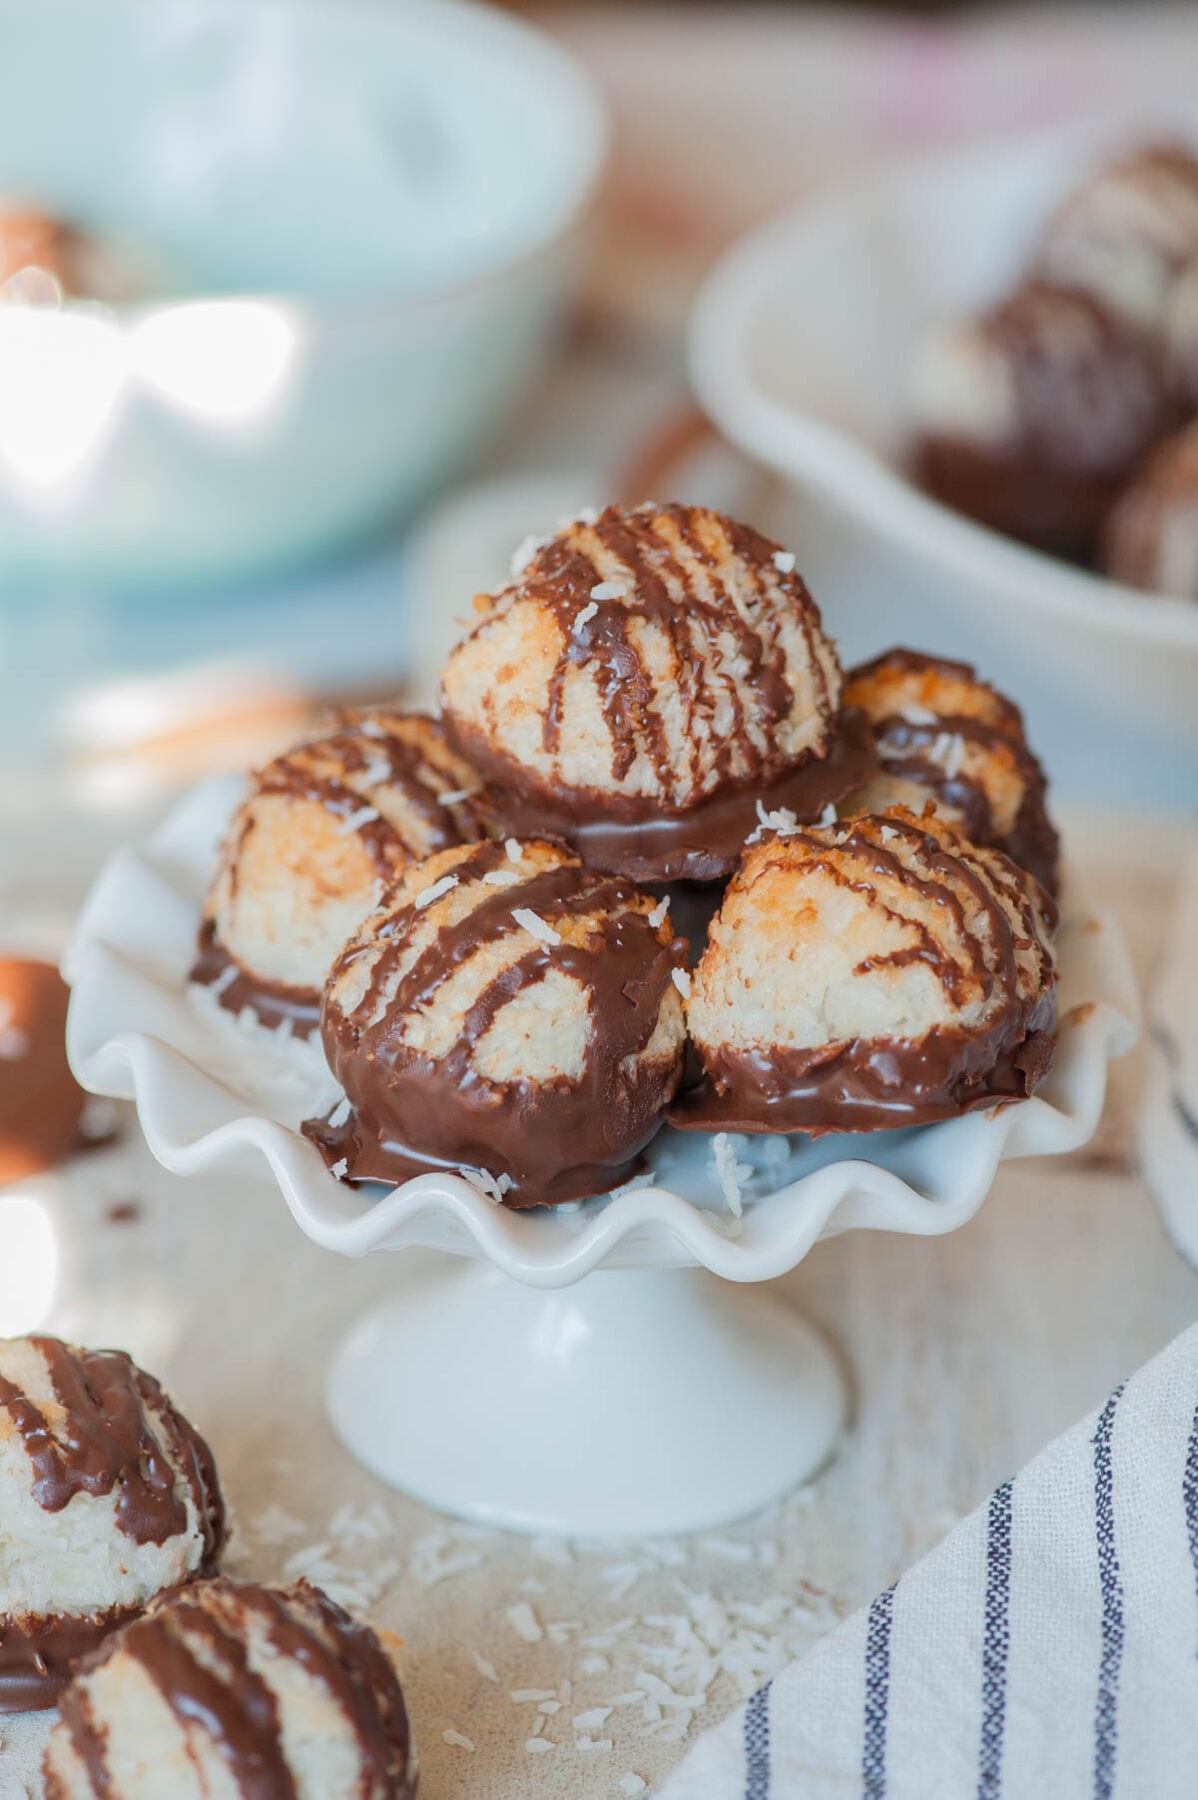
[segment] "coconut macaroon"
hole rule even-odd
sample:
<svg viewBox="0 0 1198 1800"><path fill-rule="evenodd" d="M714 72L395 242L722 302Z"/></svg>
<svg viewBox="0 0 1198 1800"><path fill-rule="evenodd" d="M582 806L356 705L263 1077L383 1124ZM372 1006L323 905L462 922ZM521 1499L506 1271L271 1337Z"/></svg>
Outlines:
<svg viewBox="0 0 1198 1800"><path fill-rule="evenodd" d="M865 713L874 731L879 770L849 802L849 810L877 813L899 805L921 813L930 799L938 813L959 826L973 843L1000 849L1039 880L1051 893L1056 891L1059 842L1046 810L1046 783L1042 767L1029 748L1020 709L977 676L971 666L897 647L849 672L844 701Z"/></svg>
<svg viewBox="0 0 1198 1800"><path fill-rule="evenodd" d="M305 1583L282 1589L221 1580L198 1583L154 1603L145 1616L116 1632L61 1697L60 1718L47 1743L43 1773L47 1800L212 1800L234 1796L305 1800L410 1800L416 1789L416 1765L405 1702L393 1658L396 1642L355 1621L326 1595Z"/></svg>
<svg viewBox="0 0 1198 1800"><path fill-rule="evenodd" d="M1163 442L1113 509L1104 531L1103 566L1106 573L1127 584L1150 591L1198 601L1198 422L1187 430Z"/></svg>
<svg viewBox="0 0 1198 1800"><path fill-rule="evenodd" d="M1064 202L1046 228L1036 266L1051 282L1088 291L1135 327L1155 337L1159 333L1178 274L1189 260L1198 255L1198 157L1182 144L1146 145L1097 172Z"/></svg>
<svg viewBox="0 0 1198 1800"><path fill-rule="evenodd" d="M1033 281L980 318L945 327L925 342L915 364L912 393L918 474L923 486L943 503L983 524L1049 552L1083 560L1091 556L1101 521L1138 460L1174 419L1159 358L1139 334L1089 294Z"/></svg>
<svg viewBox="0 0 1198 1800"><path fill-rule="evenodd" d="M816 829L768 836L750 849L714 922L687 1001L688 1026L705 1074L705 1083L682 1096L671 1119L686 1128L749 1131L859 1131L923 1124L1029 1094L1047 1071L1053 1054L1056 1011L1052 903L1034 881L998 852L974 846L942 818L897 810Z"/></svg>
<svg viewBox="0 0 1198 1800"><path fill-rule="evenodd" d="M768 800L813 819L854 784L844 762L863 750L839 731L841 670L793 555L751 529L704 507L646 505L586 514L517 554L512 583L493 596L479 596L480 621L450 655L442 677L442 708L450 741L494 784L499 828L527 834L548 829L570 841L588 862L641 880L710 879L730 872L764 791L785 787Z"/></svg>
<svg viewBox="0 0 1198 1800"><path fill-rule="evenodd" d="M672 933L667 902L641 893L626 880L593 872L561 844L510 839L447 850L410 869L336 959L326 989L322 1025L325 1052L347 1098L326 1120L305 1126L336 1174L351 1179L400 1180L429 1169L463 1169L492 1198L514 1207L556 1203L608 1191L628 1177L659 1125L680 1078L685 1037L682 1002L687 946Z"/></svg>
<svg viewBox="0 0 1198 1800"><path fill-rule="evenodd" d="M0 1340L0 1711L34 1710L51 1704L76 1662L162 1590L214 1571L226 1537L224 1508L211 1452L154 1381L121 1352L77 1349L47 1336Z"/></svg>
<svg viewBox="0 0 1198 1800"><path fill-rule="evenodd" d="M468 803L480 785L477 775L446 744L437 721L421 715L374 711L348 714L253 775L248 796L233 818L206 906L194 979L211 987L229 1011L250 1007L264 1023L307 1036L317 1028L323 982L335 955L405 866L445 847L478 838L479 830Z"/></svg>

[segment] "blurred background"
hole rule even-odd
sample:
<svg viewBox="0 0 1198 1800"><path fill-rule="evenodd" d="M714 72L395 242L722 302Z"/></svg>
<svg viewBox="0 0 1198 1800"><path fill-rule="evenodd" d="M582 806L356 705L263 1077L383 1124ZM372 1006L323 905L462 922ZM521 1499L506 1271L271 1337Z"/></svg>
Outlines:
<svg viewBox="0 0 1198 1800"><path fill-rule="evenodd" d="M512 547L581 505L616 498L709 499L786 535L849 657L904 639L968 656L1017 693L1066 807L1186 813L1198 798L1198 725L1120 704L1120 650L1109 644L1081 681L1065 637L1028 643L1018 616L941 599L927 612L918 577L891 580L884 550L862 563L819 542L792 481L720 438L697 405L687 367L690 311L708 273L746 232L867 172L1009 134L1193 103L1198 8L1143 5L831 5L570 0L492 10L437 0L50 0L35 8L0 0L0 181L10 242L0 301L0 800L7 898L53 861L66 886L195 778L269 754L327 704L431 692L437 662L477 589L501 579ZM799 289L786 328L802 338L806 299Z"/></svg>

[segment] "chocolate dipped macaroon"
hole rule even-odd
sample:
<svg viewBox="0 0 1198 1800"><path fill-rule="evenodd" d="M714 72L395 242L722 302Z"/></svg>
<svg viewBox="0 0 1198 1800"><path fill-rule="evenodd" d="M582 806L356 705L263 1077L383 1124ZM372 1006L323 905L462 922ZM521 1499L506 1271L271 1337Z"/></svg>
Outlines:
<svg viewBox="0 0 1198 1800"><path fill-rule="evenodd" d="M845 702L863 711L874 731L878 771L848 803L846 810L878 813L899 805L921 814L928 802L974 843L1002 850L1054 894L1057 886L1059 839L1046 810L1046 781L1042 767L1029 747L1020 709L977 676L972 666L897 647L849 672Z"/></svg>
<svg viewBox="0 0 1198 1800"><path fill-rule="evenodd" d="M248 795L231 822L206 907L193 979L212 988L230 1012L249 1007L265 1024L308 1036L317 1029L324 981L335 955L405 866L441 849L481 835L467 802L480 785L474 772L447 746L437 721L422 715L378 710L348 714L252 775Z"/></svg>
<svg viewBox="0 0 1198 1800"><path fill-rule="evenodd" d="M1068 196L1048 223L1035 261L1038 272L1052 283L1086 291L1151 339L1158 339L1178 275L1198 251L1198 156L1181 142L1143 145L1097 171Z"/></svg>
<svg viewBox="0 0 1198 1800"><path fill-rule="evenodd" d="M571 843L587 863L643 881L710 880L729 875L755 822L757 800L811 820L861 781L869 761L868 733L840 715L841 674L833 646L790 553L745 525L702 507L646 505L585 515L517 555L512 583L493 596L480 596L481 620L446 660L441 693L446 732L459 751L486 777L493 830L525 836L548 832Z"/></svg>
<svg viewBox="0 0 1198 1800"><path fill-rule="evenodd" d="M1176 419L1159 355L1138 332L1092 295L1034 280L983 316L941 330L926 341L916 361L913 388L917 474L923 488L944 504L986 526L1057 556L1090 561L1103 519L1136 463Z"/></svg>
<svg viewBox="0 0 1198 1800"><path fill-rule="evenodd" d="M681 1076L685 1037L682 1001L687 944L672 933L667 901L643 894L627 880L590 870L570 850L553 842L508 839L448 850L409 870L336 959L327 986L321 1027L326 1055L347 1096L328 1118L305 1126L336 1175L396 1182L429 1170L470 1170L492 1198L514 1207L558 1203L609 1191L635 1172L641 1152L658 1129Z"/></svg>
<svg viewBox="0 0 1198 1800"><path fill-rule="evenodd" d="M49 1708L78 1661L161 1591L214 1572L225 1541L225 1510L210 1450L153 1379L121 1352L78 1349L48 1336L0 1340L0 1712Z"/></svg>
<svg viewBox="0 0 1198 1800"><path fill-rule="evenodd" d="M820 828L765 835L748 853L713 924L687 1003L688 1026L705 1078L677 1100L670 1119L681 1128L757 1132L867 1131L925 1124L1030 1095L1051 1064L1057 1027L1052 902L1033 880L998 852L974 846L942 818L895 810Z"/></svg>
<svg viewBox="0 0 1198 1800"><path fill-rule="evenodd" d="M1198 601L1198 420L1185 431L1165 441L1154 452L1113 509L1103 532L1102 563L1105 572L1116 580L1147 591Z"/></svg>
<svg viewBox="0 0 1198 1800"><path fill-rule="evenodd" d="M217 1579L175 1591L154 1602L144 1616L117 1631L67 1688L44 1757L45 1800L304 1800L411 1800L416 1790L416 1760L404 1698L392 1654L396 1641L375 1632L307 1583L281 1588Z"/></svg>
<svg viewBox="0 0 1198 1800"><path fill-rule="evenodd" d="M4 957L0 959L0 1186L51 1169L89 1142L84 1127L88 1098L76 1081L68 1064L65 1036L70 991L52 963L21 957Z"/></svg>

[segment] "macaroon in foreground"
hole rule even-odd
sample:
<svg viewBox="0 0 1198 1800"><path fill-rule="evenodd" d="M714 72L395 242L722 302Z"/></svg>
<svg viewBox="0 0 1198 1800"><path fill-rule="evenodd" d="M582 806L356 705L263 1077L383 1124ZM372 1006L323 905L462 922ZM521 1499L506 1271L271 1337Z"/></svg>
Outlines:
<svg viewBox="0 0 1198 1800"><path fill-rule="evenodd" d="M642 893L628 881L592 871L560 844L509 839L448 850L411 869L337 957L326 990L322 1029L326 1055L348 1098L328 1119L305 1125L337 1175L397 1182L429 1169L470 1170L492 1198L516 1207L566 1201L609 1191L634 1172L640 1153L659 1127L680 1079L685 1035L680 987L687 946L671 930L667 903Z"/></svg>
<svg viewBox="0 0 1198 1800"><path fill-rule="evenodd" d="M324 1594L305 1583L279 1588L221 1580L203 1582L164 1597L110 1639L65 1691L44 1758L45 1800L307 1800L410 1800L416 1789L416 1765L405 1701L391 1654L374 1630L355 1621Z"/></svg>
<svg viewBox="0 0 1198 1800"><path fill-rule="evenodd" d="M815 603L795 569L794 554L722 514L701 507L644 505L583 515L517 556L512 583L493 596L479 596L480 621L447 659L442 678L442 708L450 741L486 777L496 831L527 836L549 831L571 843L588 863L642 880L711 879L729 874L754 820L757 799L813 819L865 777L866 736L840 717L841 672Z"/></svg>
<svg viewBox="0 0 1198 1800"><path fill-rule="evenodd" d="M322 987L334 957L393 880L413 861L481 835L466 802L480 784L472 770L447 747L438 723L422 715L376 710L347 715L254 774L249 795L232 820L207 904L193 979L210 987L230 1012L249 1006L265 1024L307 1036L318 1027Z"/></svg>
<svg viewBox="0 0 1198 1800"><path fill-rule="evenodd" d="M1036 882L998 852L975 846L944 819L897 809L816 829L763 834L732 881L693 979L686 1015L705 1080L678 1098L671 1122L688 1129L791 1132L866 1131L928 1123L1031 1094L1050 1066L1055 1042L1054 904Z"/></svg>
<svg viewBox="0 0 1198 1800"><path fill-rule="evenodd" d="M211 1451L154 1380L121 1352L79 1349L47 1336L0 1340L0 1711L36 1710L51 1705L76 1662L161 1591L215 1571L226 1538L223 1502Z"/></svg>

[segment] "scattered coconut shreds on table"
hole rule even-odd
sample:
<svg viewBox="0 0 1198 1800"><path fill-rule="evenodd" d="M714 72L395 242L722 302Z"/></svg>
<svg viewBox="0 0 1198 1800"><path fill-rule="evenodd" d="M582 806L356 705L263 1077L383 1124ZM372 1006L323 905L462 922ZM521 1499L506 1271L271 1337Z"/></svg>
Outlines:
<svg viewBox="0 0 1198 1800"><path fill-rule="evenodd" d="M485 1679L495 1685L500 1685L500 1678L493 1664L477 1651L473 1651L472 1656L473 1664L477 1672Z"/></svg>
<svg viewBox="0 0 1198 1800"><path fill-rule="evenodd" d="M475 1570L482 1566L486 1549L495 1546L497 1535L482 1528L446 1525L414 1541L409 1553L409 1572L421 1586L430 1587L445 1579Z"/></svg>
<svg viewBox="0 0 1198 1800"><path fill-rule="evenodd" d="M286 1543L308 1536L310 1528L292 1515L278 1503L272 1503L247 1524L247 1534L260 1544L267 1547L280 1547Z"/></svg>
<svg viewBox="0 0 1198 1800"><path fill-rule="evenodd" d="M468 1736L453 1728L448 1728L442 1731L442 1739L446 1744L463 1750L473 1754L477 1748L475 1744Z"/></svg>
<svg viewBox="0 0 1198 1800"><path fill-rule="evenodd" d="M513 1631L527 1643L537 1643L544 1637L543 1629L532 1608L527 1602L520 1602L506 1609L506 1618Z"/></svg>

